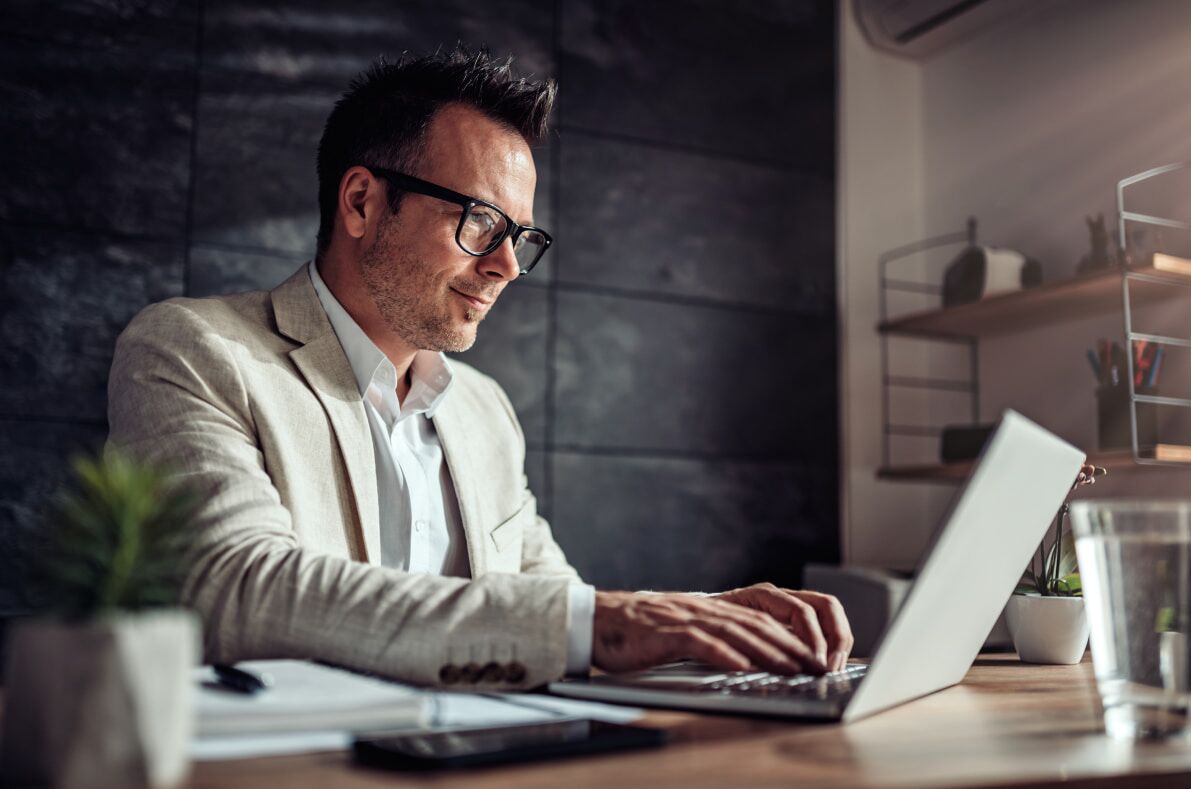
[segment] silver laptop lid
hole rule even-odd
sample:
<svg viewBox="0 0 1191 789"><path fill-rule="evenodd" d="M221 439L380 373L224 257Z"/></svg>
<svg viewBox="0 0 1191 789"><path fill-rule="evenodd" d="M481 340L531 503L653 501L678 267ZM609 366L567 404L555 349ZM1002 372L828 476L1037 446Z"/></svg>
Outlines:
<svg viewBox="0 0 1191 789"><path fill-rule="evenodd" d="M1012 410L1006 410L924 559L914 584L875 651L868 672L844 711L843 721L852 721L960 682L972 664L1046 530L1071 487L1085 458L1084 453Z"/></svg>

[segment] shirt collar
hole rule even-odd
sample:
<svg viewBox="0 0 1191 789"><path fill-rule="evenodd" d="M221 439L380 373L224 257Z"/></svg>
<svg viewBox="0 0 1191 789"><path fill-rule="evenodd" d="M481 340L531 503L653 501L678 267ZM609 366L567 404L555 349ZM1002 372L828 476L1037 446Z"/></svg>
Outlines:
<svg viewBox="0 0 1191 789"><path fill-rule="evenodd" d="M392 397L393 406L403 416L423 412L430 419L441 405L453 381L453 373L444 353L418 350L411 365L411 385L403 407L396 405L396 370L392 363L359 326L331 292L319 274L317 264L313 262L308 266L312 284L342 347L355 376L361 396L365 397L371 385L375 385L387 398Z"/></svg>

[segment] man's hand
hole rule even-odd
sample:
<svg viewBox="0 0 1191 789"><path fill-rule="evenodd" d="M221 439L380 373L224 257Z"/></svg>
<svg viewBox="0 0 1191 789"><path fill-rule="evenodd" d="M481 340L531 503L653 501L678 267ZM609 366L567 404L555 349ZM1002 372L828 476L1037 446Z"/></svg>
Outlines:
<svg viewBox="0 0 1191 789"><path fill-rule="evenodd" d="M831 672L844 668L854 641L843 607L835 597L821 593L780 588L770 583L762 583L718 594L715 598L769 614L774 619L791 630L802 642L810 647L819 661L827 666Z"/></svg>
<svg viewBox="0 0 1191 789"><path fill-rule="evenodd" d="M752 668L783 674L813 673L820 674L828 670L826 662L786 624L792 617L786 616L781 622L756 603L762 596L755 594L739 595L750 590L737 590L725 594L751 603L726 600L724 595L704 598L681 594L641 594L629 592L596 592L592 662L596 667L613 672L640 669L684 658L692 658L728 670L746 670ZM852 639L841 610L840 614L849 649ZM788 612L791 608L769 603L777 611Z"/></svg>

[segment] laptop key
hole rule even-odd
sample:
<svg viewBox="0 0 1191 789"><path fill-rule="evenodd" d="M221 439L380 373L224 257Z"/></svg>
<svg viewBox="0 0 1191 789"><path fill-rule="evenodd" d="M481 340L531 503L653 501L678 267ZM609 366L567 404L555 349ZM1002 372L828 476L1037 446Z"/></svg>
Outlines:
<svg viewBox="0 0 1191 789"><path fill-rule="evenodd" d="M820 676L810 675L789 676L772 674L748 674L736 671L736 676L711 683L703 689L729 695L776 697L813 697L823 699L850 695L856 682L867 670L867 665L857 664L840 671Z"/></svg>

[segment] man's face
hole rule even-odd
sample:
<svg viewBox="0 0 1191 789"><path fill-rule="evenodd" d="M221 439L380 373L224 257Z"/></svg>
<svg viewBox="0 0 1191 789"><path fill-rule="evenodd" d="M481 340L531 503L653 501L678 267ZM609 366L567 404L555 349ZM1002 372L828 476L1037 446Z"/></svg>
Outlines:
<svg viewBox="0 0 1191 789"><path fill-rule="evenodd" d="M363 280L381 315L391 330L415 348L436 351L464 351L474 344L478 325L507 284L520 273L508 239L489 255L476 258L464 252L454 240L462 206L419 194L405 193L398 214L382 216L374 244L365 251L360 261ZM439 111L431 122L424 156L411 174L455 191L496 204L519 224L531 224L536 173L530 149L523 138L471 108L453 104Z"/></svg>

